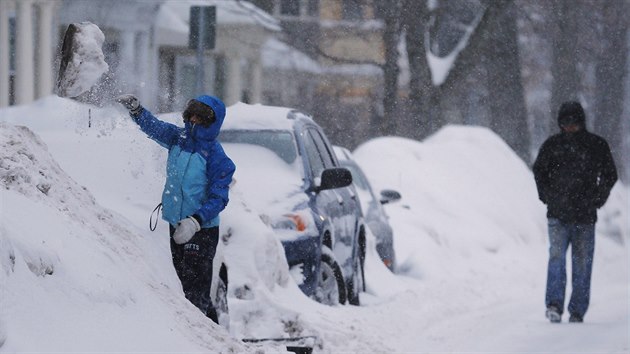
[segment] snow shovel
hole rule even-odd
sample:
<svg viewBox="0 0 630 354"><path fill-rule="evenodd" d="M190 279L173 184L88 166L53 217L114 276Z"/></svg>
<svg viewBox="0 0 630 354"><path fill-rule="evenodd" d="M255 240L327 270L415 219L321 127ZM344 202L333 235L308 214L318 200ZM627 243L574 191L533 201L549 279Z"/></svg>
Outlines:
<svg viewBox="0 0 630 354"><path fill-rule="evenodd" d="M102 45L105 38L103 33L98 26L89 22L82 22L80 23L73 23L68 26L65 33L60 55L60 68L58 73L57 86L57 94L61 97L76 97L91 89L100 79L102 75L108 71L109 67L105 61L102 49Z"/></svg>

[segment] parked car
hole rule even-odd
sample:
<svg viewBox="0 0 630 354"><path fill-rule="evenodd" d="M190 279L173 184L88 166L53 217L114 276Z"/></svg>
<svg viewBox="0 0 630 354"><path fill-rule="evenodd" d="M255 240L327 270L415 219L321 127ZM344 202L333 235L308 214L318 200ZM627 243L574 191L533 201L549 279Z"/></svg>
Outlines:
<svg viewBox="0 0 630 354"><path fill-rule="evenodd" d="M400 193L393 190L382 190L380 194L380 198L377 198L370 184L368 179L360 167L354 160L350 151L342 147L334 146L334 150L341 165L346 168L352 173L354 186L359 194L359 198L365 222L376 238L376 250L384 264L393 272L396 266L396 258L393 243L393 230L389 223L389 218L382 205L402 199Z"/></svg>
<svg viewBox="0 0 630 354"><path fill-rule="evenodd" d="M249 205L259 213L262 220L274 229L284 248L290 271L301 290L307 295L322 303L330 304L347 303L359 305L359 292L364 291L365 225L352 183L352 173L340 165L326 136L320 127L308 115L289 108L238 103L228 108L226 117L219 139L227 153L237 166L235 175L236 185L248 200Z"/></svg>

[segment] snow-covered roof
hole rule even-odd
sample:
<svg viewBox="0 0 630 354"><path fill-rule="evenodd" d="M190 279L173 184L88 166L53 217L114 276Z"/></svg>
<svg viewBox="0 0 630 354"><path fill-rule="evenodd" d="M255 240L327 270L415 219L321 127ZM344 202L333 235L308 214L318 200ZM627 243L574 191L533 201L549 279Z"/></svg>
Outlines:
<svg viewBox="0 0 630 354"><path fill-rule="evenodd" d="M216 16L218 25L236 24L247 25L258 25L269 31L280 31L281 28L277 20L267 13L247 1L227 0L167 0L161 5L156 21L156 28L164 30L173 31L188 34L189 26L190 6L216 6Z"/></svg>
<svg viewBox="0 0 630 354"><path fill-rule="evenodd" d="M365 76L375 76L382 75L382 70L377 66L369 64L352 64L322 65L304 53L289 45L273 37L266 41L263 46L262 61L265 68L275 68L285 70L291 70L316 74L344 75Z"/></svg>
<svg viewBox="0 0 630 354"><path fill-rule="evenodd" d="M373 19L371 20L363 20L359 21L341 20L343 21L335 20L322 20L320 25L324 28L334 29L343 28L350 28L359 30L364 31L373 31L382 30L384 27L384 21L379 19Z"/></svg>
<svg viewBox="0 0 630 354"><path fill-rule="evenodd" d="M275 38L270 38L264 43L262 50L262 62L264 67L269 67L287 70L292 70L318 74L322 72L322 69L318 62L314 60L304 53Z"/></svg>
<svg viewBox="0 0 630 354"><path fill-rule="evenodd" d="M382 75L382 69L376 65L368 64L341 64L337 65L333 65L325 67L325 72L329 74L349 75L358 76L375 76Z"/></svg>

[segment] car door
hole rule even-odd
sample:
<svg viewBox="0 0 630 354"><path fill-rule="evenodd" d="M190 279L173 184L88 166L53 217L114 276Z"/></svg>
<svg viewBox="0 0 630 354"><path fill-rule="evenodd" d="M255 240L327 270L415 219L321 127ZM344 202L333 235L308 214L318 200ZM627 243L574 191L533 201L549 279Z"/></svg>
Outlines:
<svg viewBox="0 0 630 354"><path fill-rule="evenodd" d="M321 151L316 140L318 135L313 134L313 129L307 128L304 132L304 146L308 162L307 173L313 185L319 185L321 175L325 168L329 168L330 161L326 158L326 154ZM325 190L315 193L313 202L317 211L324 219L324 223L329 225L330 232L336 235L337 231L335 225L342 212L342 201L335 192L334 190Z"/></svg>
<svg viewBox="0 0 630 354"><path fill-rule="evenodd" d="M325 197L330 203L335 205L331 210L330 216L334 231L333 246L333 251L346 276L352 275L352 261L356 221L356 210L355 199L353 199L349 187L344 187L320 192L320 194L326 193ZM306 130L315 146L322 161L324 169L340 167L334 157L332 147L327 141L323 134L319 129L313 127ZM333 201L330 202L331 197Z"/></svg>

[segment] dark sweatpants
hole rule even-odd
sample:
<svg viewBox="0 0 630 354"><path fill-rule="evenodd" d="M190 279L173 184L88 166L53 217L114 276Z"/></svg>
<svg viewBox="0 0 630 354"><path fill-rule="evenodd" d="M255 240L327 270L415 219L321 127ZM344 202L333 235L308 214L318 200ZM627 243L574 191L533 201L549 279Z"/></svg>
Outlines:
<svg viewBox="0 0 630 354"><path fill-rule="evenodd" d="M175 228L171 225L170 230L171 239L170 243L173 262L176 272L182 284L185 297L205 314L217 322L212 316L216 317L213 305L210 298L210 290L212 278L212 266L218 243L219 233L219 227L204 228L195 234L190 241L184 244L176 244L172 238Z"/></svg>

